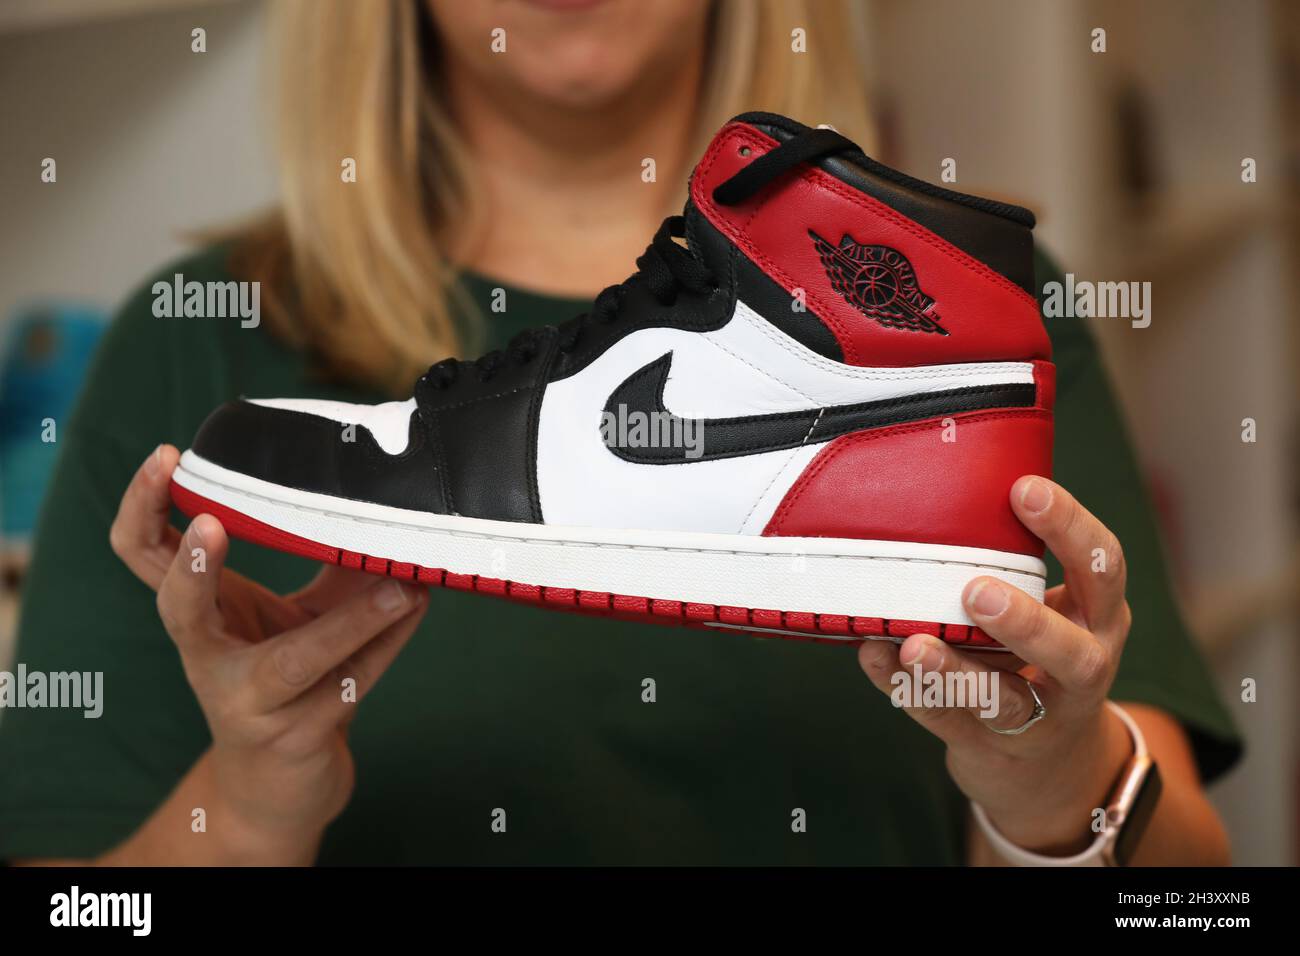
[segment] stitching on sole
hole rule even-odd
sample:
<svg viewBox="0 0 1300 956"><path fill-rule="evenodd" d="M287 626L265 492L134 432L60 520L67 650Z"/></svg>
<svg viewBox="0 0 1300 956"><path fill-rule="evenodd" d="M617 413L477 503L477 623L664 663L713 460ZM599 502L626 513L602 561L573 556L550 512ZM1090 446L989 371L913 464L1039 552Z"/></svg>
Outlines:
<svg viewBox="0 0 1300 956"><path fill-rule="evenodd" d="M171 491L178 509L190 516L206 511L227 512L230 534L262 545L360 571L436 587L473 592L541 607L602 617L746 634L754 637L804 641L843 646L856 646L868 640L904 641L911 633L931 633L948 643L976 650L1003 651L1001 646L978 628L963 625L738 607L528 584L476 574L459 573L368 555L315 542L280 530L173 482Z"/></svg>
<svg viewBox="0 0 1300 956"><path fill-rule="evenodd" d="M375 527L406 529L431 534L503 542L612 550L644 551L671 554L713 554L737 556L770 557L791 556L797 552L691 548L534 538L430 527L334 512L293 503L226 485L210 478L195 474L196 478L231 493L308 514L342 519ZM1041 579L1045 577L1031 571L991 564L900 556L819 553L804 557L949 565L974 569L999 571ZM189 493L199 497L206 497L199 492L181 485Z"/></svg>

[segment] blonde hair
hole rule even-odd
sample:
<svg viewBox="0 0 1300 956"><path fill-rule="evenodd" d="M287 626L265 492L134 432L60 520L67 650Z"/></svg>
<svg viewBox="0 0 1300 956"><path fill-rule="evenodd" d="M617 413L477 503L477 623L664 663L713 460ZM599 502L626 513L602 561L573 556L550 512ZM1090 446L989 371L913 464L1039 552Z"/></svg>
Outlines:
<svg viewBox="0 0 1300 956"><path fill-rule="evenodd" d="M454 318L475 311L469 302L456 302L456 271L443 242L450 223L472 222L474 189L468 161L437 88L437 40L423 0L388 0L365 4L346 0L284 0L277 9L278 114L281 208L236 236L231 263L241 277L260 279L268 325L291 343L311 348L330 374L390 391L400 391L431 362L461 351L465 331ZM871 151L861 5L847 0L718 0L714 9L693 156L699 155L718 126L737 113L761 109L786 114L811 124L829 123ZM350 156L365 173L340 190L341 158ZM808 53L793 52L797 29L804 29Z"/></svg>

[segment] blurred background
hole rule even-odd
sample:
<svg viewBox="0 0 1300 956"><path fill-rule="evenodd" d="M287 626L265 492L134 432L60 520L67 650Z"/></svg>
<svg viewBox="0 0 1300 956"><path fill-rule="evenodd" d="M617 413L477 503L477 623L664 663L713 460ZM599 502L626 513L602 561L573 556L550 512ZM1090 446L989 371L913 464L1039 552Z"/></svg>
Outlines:
<svg viewBox="0 0 1300 956"><path fill-rule="evenodd" d="M1297 533L1300 348L1295 303L1300 244L1300 4L1283 0L862 0L867 33L860 78L872 92L881 133L879 159L936 182L945 160L956 160L956 188L1024 203L1039 213L1038 239L1080 280L1152 282L1152 323L1145 329L1117 319L1093 320L1118 390L1157 506L1180 599L1249 745L1244 762L1210 791L1228 823L1238 864L1294 865L1300 857L1300 602L1300 537ZM0 573L0 670L8 667L25 557L43 486L58 448L57 432L106 317L132 287L186 247L185 234L262 209L277 196L266 114L265 0L5 0L0 5ZM188 36L197 25L206 28L208 53L192 55ZM40 181L43 158L57 157L58 188ZM1242 681L1258 683L1257 701L1242 702ZM1245 160L1254 160L1256 182L1242 181ZM1253 420L1256 441L1241 440L1245 419ZM1104 30L1105 52L1094 52L1097 29Z"/></svg>

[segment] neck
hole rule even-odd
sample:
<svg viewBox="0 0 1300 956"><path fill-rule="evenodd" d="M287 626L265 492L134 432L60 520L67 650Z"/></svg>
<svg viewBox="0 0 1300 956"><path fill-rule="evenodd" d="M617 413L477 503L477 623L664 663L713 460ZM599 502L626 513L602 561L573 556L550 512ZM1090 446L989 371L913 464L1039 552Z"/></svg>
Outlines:
<svg viewBox="0 0 1300 956"><path fill-rule="evenodd" d="M587 297L627 276L658 225L679 196L688 171L703 50L688 65L646 77L618 100L588 110L527 101L483 87L448 62L446 80L454 119L468 147L483 211L483 227L456 256L465 267L509 284L548 294ZM655 182L643 181L643 161L648 158L655 161Z"/></svg>

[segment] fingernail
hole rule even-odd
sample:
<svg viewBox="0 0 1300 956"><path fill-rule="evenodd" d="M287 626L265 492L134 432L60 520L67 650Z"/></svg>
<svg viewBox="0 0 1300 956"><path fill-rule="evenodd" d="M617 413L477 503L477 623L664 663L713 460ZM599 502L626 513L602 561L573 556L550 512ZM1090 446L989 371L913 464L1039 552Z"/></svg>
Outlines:
<svg viewBox="0 0 1300 956"><path fill-rule="evenodd" d="M373 598L375 607L379 610L385 612L393 612L406 604L408 599L405 589L397 581L388 581L377 588Z"/></svg>
<svg viewBox="0 0 1300 956"><path fill-rule="evenodd" d="M196 521L191 523L188 529L188 535L190 540L190 544L195 547L202 547L204 543L204 537L197 519Z"/></svg>
<svg viewBox="0 0 1300 956"><path fill-rule="evenodd" d="M909 656L905 659L900 658L901 662L909 666L918 665L924 671L931 671L938 670L942 667L943 651L937 640L931 637L926 637L919 641L915 649L909 652Z"/></svg>
<svg viewBox="0 0 1300 956"><path fill-rule="evenodd" d="M1038 514L1044 511L1050 506L1052 499L1052 493L1050 488L1046 483L1036 478L1030 478L1023 486L1021 496L1021 505L1032 514Z"/></svg>
<svg viewBox="0 0 1300 956"><path fill-rule="evenodd" d="M151 478L156 477L160 470L161 464L161 450L162 446L160 443L146 460L145 465L146 474Z"/></svg>
<svg viewBox="0 0 1300 956"><path fill-rule="evenodd" d="M983 580L977 583L970 595L969 602L972 610L979 615L985 617L995 617L999 615L1007 608L1009 601L1005 588L995 581Z"/></svg>
<svg viewBox="0 0 1300 956"><path fill-rule="evenodd" d="M891 645L885 641L867 639L863 641L859 654L864 663L874 669L880 669L885 667L891 658L889 652Z"/></svg>

